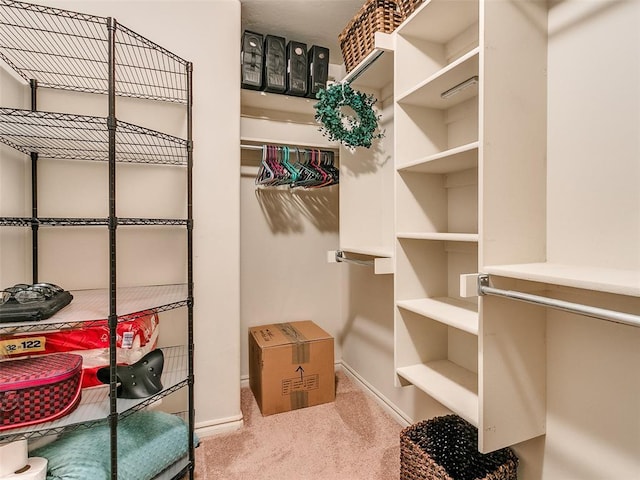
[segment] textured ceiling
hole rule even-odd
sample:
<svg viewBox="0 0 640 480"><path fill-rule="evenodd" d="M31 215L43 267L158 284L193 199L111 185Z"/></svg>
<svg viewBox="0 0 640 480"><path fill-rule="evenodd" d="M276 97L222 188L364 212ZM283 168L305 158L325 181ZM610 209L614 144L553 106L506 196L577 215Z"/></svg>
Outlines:
<svg viewBox="0 0 640 480"><path fill-rule="evenodd" d="M364 4L364 0L241 0L242 10L242 30L249 30L259 33L283 36L288 40L294 40L306 43L309 46L318 45L330 48L330 62L336 64L344 63L338 42L338 36L347 24Z"/></svg>

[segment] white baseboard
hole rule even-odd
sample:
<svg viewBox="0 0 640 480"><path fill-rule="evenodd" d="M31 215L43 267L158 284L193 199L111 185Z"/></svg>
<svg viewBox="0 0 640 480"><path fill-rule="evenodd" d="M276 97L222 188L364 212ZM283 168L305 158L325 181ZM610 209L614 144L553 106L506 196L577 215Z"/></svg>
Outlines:
<svg viewBox="0 0 640 480"><path fill-rule="evenodd" d="M386 412L400 425L407 426L412 423L411 419L407 416L393 403L377 389L368 382L347 364L343 362L336 364L337 368L342 368L343 372L377 403Z"/></svg>
<svg viewBox="0 0 640 480"><path fill-rule="evenodd" d="M195 432L199 438L205 438L205 437L227 433L238 430L243 426L243 417L241 413L240 415L217 419L211 421L196 423L195 428Z"/></svg>

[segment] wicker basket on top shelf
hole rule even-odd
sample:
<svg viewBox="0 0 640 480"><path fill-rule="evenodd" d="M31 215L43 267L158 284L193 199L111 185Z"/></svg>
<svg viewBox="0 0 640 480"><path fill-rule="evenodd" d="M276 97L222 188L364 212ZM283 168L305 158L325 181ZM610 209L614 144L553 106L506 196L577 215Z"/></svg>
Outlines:
<svg viewBox="0 0 640 480"><path fill-rule="evenodd" d="M410 16L424 0L399 0L400 10L403 16L403 20Z"/></svg>
<svg viewBox="0 0 640 480"><path fill-rule="evenodd" d="M398 0L367 0L358 12L347 25L338 37L347 72L353 70L373 49L375 45L375 32L392 33L404 19Z"/></svg>

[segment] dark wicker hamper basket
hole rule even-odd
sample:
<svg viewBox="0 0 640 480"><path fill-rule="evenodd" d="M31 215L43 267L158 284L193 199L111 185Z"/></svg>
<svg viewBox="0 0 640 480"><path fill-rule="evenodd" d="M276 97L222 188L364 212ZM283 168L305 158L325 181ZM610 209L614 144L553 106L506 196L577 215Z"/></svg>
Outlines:
<svg viewBox="0 0 640 480"><path fill-rule="evenodd" d="M480 454L477 449L477 429L457 415L448 415L417 423L403 429L400 435L401 457L401 469L400 480L517 480L518 459L510 448L504 448L488 454Z"/></svg>

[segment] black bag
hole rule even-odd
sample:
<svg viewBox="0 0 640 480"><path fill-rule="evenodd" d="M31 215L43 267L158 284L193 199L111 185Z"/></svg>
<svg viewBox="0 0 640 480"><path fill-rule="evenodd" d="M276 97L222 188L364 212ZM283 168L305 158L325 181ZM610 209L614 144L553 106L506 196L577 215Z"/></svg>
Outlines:
<svg viewBox="0 0 640 480"><path fill-rule="evenodd" d="M326 88L328 78L329 60L329 56L330 52L328 48L316 45L313 45L309 50L307 58L309 67L308 72L309 74L307 88L308 90L307 97L316 98L317 92Z"/></svg>
<svg viewBox="0 0 640 480"><path fill-rule="evenodd" d="M290 41L287 46L287 89L286 93L290 95L301 96L305 96L307 92L307 47L305 43Z"/></svg>
<svg viewBox="0 0 640 480"><path fill-rule="evenodd" d="M242 39L242 47L241 56L242 60L241 71L241 84L242 88L249 89L258 90L262 87L263 61L263 37L261 34L249 31L244 31Z"/></svg>
<svg viewBox="0 0 640 480"><path fill-rule="evenodd" d="M57 292L52 296L42 301L32 302L23 304L14 301L10 301L0 305L0 323L39 321L49 318L72 301L73 297L70 292L66 291Z"/></svg>
<svg viewBox="0 0 640 480"><path fill-rule="evenodd" d="M286 46L284 37L272 35L266 35L264 42L264 57L263 80L263 90L268 92L279 93L284 93L286 89Z"/></svg>

